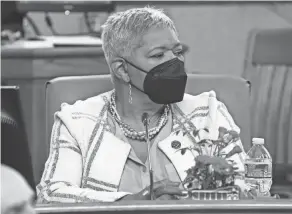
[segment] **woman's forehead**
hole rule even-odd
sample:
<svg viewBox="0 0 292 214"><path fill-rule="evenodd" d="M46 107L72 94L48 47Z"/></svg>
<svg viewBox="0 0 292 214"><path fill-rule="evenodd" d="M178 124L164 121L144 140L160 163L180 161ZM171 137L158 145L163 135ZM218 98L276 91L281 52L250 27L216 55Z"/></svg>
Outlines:
<svg viewBox="0 0 292 214"><path fill-rule="evenodd" d="M140 47L145 50L148 51L150 51L157 48L169 48L179 43L179 40L177 35L174 30L167 28L153 28L149 30L141 37L140 42Z"/></svg>

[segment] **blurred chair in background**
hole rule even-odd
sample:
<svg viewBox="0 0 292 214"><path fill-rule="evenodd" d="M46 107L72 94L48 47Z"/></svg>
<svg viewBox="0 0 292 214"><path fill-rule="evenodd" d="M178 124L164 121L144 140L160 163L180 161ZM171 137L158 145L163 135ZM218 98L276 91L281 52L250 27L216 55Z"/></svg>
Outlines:
<svg viewBox="0 0 292 214"><path fill-rule="evenodd" d="M241 78L222 75L202 75L188 74L188 80L186 88L186 93L195 95L212 90L216 91L219 100L225 103L235 121L241 129L241 138L246 149L250 148L251 143L250 130L250 120L246 116L250 114L249 109L249 86L248 82ZM95 76L69 77L62 77L56 78L48 82L46 88L46 135L47 145L49 145L50 136L54 120L53 114L60 109L61 104L65 102L71 104L78 100L83 100L113 89L111 81L110 75L93 75Z"/></svg>
<svg viewBox="0 0 292 214"><path fill-rule="evenodd" d="M8 214L14 213L23 214L30 214L35 213L33 207L36 189L34 180L30 154L28 144L24 127L21 109L19 97L19 88L15 86L1 86L1 214Z"/></svg>
<svg viewBox="0 0 292 214"><path fill-rule="evenodd" d="M36 190L36 186L34 181L32 165L31 156L29 149L29 145L27 141L27 138L23 121L21 105L19 97L19 88L15 86L1 86L1 163L10 167L16 170L25 178L27 182L34 191Z"/></svg>
<svg viewBox="0 0 292 214"><path fill-rule="evenodd" d="M247 53L243 77L251 82L251 122L252 126L251 131L253 137L261 137L265 138L266 145L272 156L275 170L274 175L279 177L283 177L283 172L287 177L288 170L291 174L292 160L292 28L288 29L256 30L251 32L249 42L250 42Z"/></svg>

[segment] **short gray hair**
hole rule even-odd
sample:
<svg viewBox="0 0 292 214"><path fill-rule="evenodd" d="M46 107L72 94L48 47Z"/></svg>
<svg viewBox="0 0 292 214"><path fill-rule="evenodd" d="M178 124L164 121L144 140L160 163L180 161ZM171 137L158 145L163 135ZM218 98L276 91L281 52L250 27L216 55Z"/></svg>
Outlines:
<svg viewBox="0 0 292 214"><path fill-rule="evenodd" d="M135 45L136 40L151 28L154 27L165 27L174 30L176 34L177 32L173 22L161 9L156 9L148 6L143 8L135 8L127 10L123 12L119 12L114 14L110 16L102 27L102 47L107 61L109 64L113 57L119 56L123 57L130 56L131 53L136 44Z"/></svg>

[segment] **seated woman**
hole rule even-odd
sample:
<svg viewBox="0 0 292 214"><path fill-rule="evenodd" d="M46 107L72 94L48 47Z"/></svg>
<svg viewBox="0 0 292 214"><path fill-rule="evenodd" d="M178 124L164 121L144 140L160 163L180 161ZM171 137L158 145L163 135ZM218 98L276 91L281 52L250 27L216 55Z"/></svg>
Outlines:
<svg viewBox="0 0 292 214"><path fill-rule="evenodd" d="M179 149L188 148L203 139L216 140L219 135L219 127L239 134L239 130L223 103L217 101L215 92L208 92L195 96L185 94L185 89L187 78L185 71L181 45L173 21L160 10L147 7L120 12L110 16L104 25L102 34L103 48L107 62L111 72L114 90L96 96L83 101L77 101L74 105L63 104L60 111L55 114L55 121L52 132L50 154L40 183L37 188L39 202L47 203L56 202L97 202L101 201L110 202L120 200L149 200L149 173L148 156L145 129L140 117L146 112L150 115L149 126L149 132L151 144L150 155L154 173L154 194L155 198L171 199L175 196L181 194L182 189L180 184L187 176L186 170L196 164L194 158L197 154L193 151L187 150L183 156ZM243 162L244 152L231 156L230 160L240 173L244 171ZM236 145L242 148L240 138L227 149L231 150ZM243 179L240 175L235 181L243 189Z"/></svg>

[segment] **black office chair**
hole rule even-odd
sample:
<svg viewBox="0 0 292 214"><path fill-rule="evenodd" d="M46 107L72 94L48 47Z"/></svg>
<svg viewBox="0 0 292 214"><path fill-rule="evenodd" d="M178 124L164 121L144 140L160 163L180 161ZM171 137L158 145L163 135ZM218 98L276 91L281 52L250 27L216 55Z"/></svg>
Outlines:
<svg viewBox="0 0 292 214"><path fill-rule="evenodd" d="M1 164L3 164L11 167L18 171L26 180L34 191L36 187L34 180L32 165L29 148L24 127L23 124L19 100L18 87L5 87L1 86Z"/></svg>

